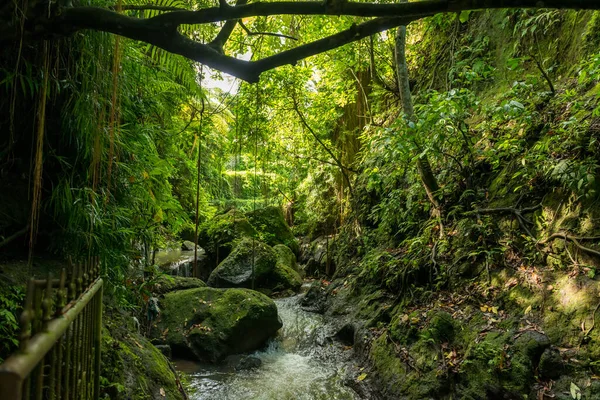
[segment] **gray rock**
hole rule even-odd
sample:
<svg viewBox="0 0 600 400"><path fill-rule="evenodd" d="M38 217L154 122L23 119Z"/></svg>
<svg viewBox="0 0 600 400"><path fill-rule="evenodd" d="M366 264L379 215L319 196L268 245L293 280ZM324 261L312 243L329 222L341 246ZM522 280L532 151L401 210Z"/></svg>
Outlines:
<svg viewBox="0 0 600 400"><path fill-rule="evenodd" d="M253 356L244 356L239 362L236 366L235 369L239 371L242 370L248 370L258 368L262 365L262 361L258 358Z"/></svg>
<svg viewBox="0 0 600 400"><path fill-rule="evenodd" d="M182 250L187 251L194 251L195 245L193 242L187 240L182 243ZM199 246L196 247L200 250L201 250L201 247Z"/></svg>
<svg viewBox="0 0 600 400"><path fill-rule="evenodd" d="M171 359L172 352L171 351L171 347L168 345L162 345L158 344L160 345L155 345L155 346L163 355L169 359Z"/></svg>
<svg viewBox="0 0 600 400"><path fill-rule="evenodd" d="M317 280L313 282L307 292L302 299L300 303L302 309L306 311L311 312L322 314L326 311L327 293L325 289L321 286L321 282Z"/></svg>
<svg viewBox="0 0 600 400"><path fill-rule="evenodd" d="M544 379L557 379L562 375L564 366L562 358L558 349L550 347L544 350L541 356L538 369L540 377Z"/></svg>

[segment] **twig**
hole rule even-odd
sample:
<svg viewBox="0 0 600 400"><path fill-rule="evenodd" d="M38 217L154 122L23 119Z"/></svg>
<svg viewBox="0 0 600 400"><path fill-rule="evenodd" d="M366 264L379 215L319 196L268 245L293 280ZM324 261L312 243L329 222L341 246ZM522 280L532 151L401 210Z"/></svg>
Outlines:
<svg viewBox="0 0 600 400"><path fill-rule="evenodd" d="M271 36L289 39L297 41L299 39L298 38L291 36L283 34L267 32L256 32L250 31L242 21L243 20L239 20L238 23L247 34L249 36L255 36L262 35Z"/></svg>
<svg viewBox="0 0 600 400"><path fill-rule="evenodd" d="M186 393L184 388L179 378L179 376L177 372L173 366L170 361L167 361L169 367L174 374L176 379L176 383L180 392L182 395L184 400L188 400L189 398Z"/></svg>
<svg viewBox="0 0 600 400"><path fill-rule="evenodd" d="M26 234L29 230L30 225L28 223L24 228L18 231L12 235L8 237L1 242L0 243L0 247L2 247L8 244L14 240Z"/></svg>

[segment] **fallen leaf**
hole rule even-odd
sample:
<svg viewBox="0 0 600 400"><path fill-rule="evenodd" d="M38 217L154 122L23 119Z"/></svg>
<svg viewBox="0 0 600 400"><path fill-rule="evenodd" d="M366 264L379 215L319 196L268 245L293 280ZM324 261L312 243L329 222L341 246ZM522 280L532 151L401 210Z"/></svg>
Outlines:
<svg viewBox="0 0 600 400"><path fill-rule="evenodd" d="M527 315L530 313L531 313L532 309L532 306L530 305L525 309L524 314Z"/></svg>
<svg viewBox="0 0 600 400"><path fill-rule="evenodd" d="M357 381L360 382L364 380L365 378L366 380L367 375L368 374L364 373L362 374L357 377Z"/></svg>

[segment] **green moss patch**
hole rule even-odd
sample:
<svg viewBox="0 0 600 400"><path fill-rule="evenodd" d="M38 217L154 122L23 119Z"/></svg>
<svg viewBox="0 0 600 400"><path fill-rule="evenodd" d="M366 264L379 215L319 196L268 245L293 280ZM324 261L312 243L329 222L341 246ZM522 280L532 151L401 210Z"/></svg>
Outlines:
<svg viewBox="0 0 600 400"><path fill-rule="evenodd" d="M219 361L228 355L256 350L275 334L282 325L278 317L276 305L270 298L258 292L246 289L218 289L205 287L167 293L161 303L162 314L152 330L154 340L171 345L174 354L211 361Z"/></svg>

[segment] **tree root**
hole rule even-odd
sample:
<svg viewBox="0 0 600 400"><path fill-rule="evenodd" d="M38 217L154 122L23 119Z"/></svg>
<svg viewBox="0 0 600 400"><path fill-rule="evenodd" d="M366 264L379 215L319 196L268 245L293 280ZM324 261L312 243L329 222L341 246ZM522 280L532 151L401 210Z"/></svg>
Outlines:
<svg viewBox="0 0 600 400"><path fill-rule="evenodd" d="M497 213L502 214L512 214L516 216L520 226L529 236L535 239L535 236L531 232L527 226L528 225L533 225L533 223L524 216L525 213L529 213L535 211L543 205L540 203L534 206L520 209L513 207L493 208L477 209L464 214L493 214Z"/></svg>
<svg viewBox="0 0 600 400"><path fill-rule="evenodd" d="M589 254L596 255L594 256L600 257L600 251L583 246L578 242L581 240L599 240L600 237L579 237L568 234L564 232L559 232L551 235L547 238L542 240L537 241L537 245L544 245L552 240L557 238L561 238L566 241L568 240L572 242L580 249L585 252Z"/></svg>

